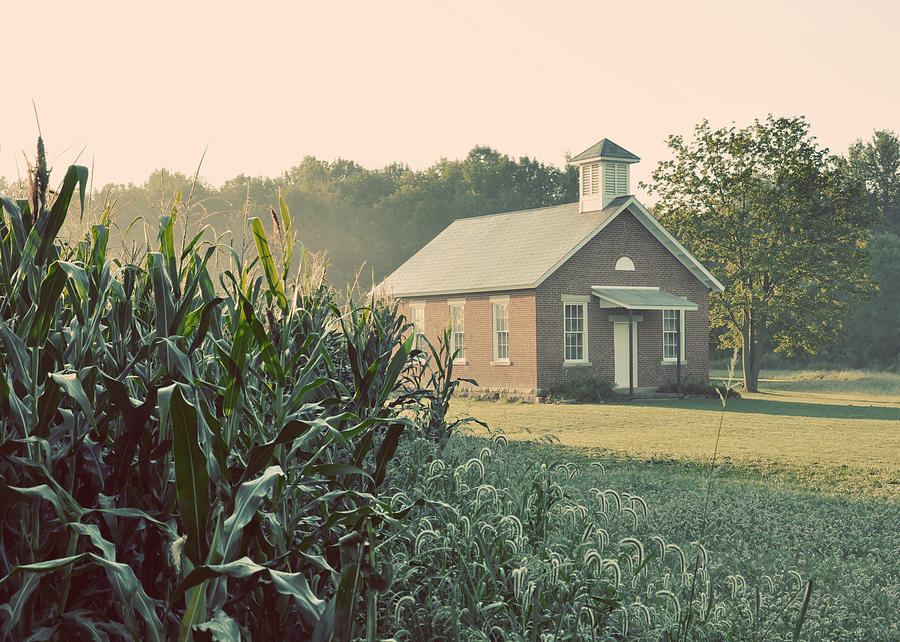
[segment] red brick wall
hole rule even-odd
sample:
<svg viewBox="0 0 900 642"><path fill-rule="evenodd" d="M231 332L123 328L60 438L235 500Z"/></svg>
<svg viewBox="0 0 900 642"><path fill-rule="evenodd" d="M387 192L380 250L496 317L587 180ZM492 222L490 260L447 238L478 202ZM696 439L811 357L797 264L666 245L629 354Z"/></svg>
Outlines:
<svg viewBox="0 0 900 642"><path fill-rule="evenodd" d="M698 311L684 312L685 322L683 380L708 380L708 291L630 212L624 212L583 247L536 289L537 319L537 388L545 390L572 378L593 375L612 382L614 378L613 324L609 320L609 315L628 315L625 309L602 309L595 297L588 303L588 345L590 366L563 367L563 295L589 295L592 286L651 286L684 297L698 305ZM675 364L662 365L662 311L635 311L634 315L644 317L637 325L638 386L657 386L675 379ZM628 256L634 263L635 271L616 271L613 266L621 256Z"/></svg>
<svg viewBox="0 0 900 642"><path fill-rule="evenodd" d="M410 298L400 302L400 311L410 319L410 304L425 303L425 334L435 346L449 323L449 301L465 300L465 364L454 364L454 376L473 379L483 388L502 389L526 392L534 391L537 386L536 320L534 289L514 291ZM493 353L493 311L491 297L509 295L508 312L509 336L509 364L492 365Z"/></svg>

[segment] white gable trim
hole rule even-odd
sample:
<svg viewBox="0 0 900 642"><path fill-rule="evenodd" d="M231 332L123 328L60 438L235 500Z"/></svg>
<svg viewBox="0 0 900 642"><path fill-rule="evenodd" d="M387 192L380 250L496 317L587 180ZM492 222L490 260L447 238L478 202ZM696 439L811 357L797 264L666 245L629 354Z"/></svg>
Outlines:
<svg viewBox="0 0 900 642"><path fill-rule="evenodd" d="M634 196L629 196L627 200L620 206L596 228L576 245L534 283L532 287L537 287L591 240L622 212L634 204L638 214L635 218L641 222L667 250L685 266L690 272L710 289L719 292L724 291L724 286L689 252L670 234Z"/></svg>
<svg viewBox="0 0 900 642"><path fill-rule="evenodd" d="M711 290L722 292L726 288L683 246L636 198L631 197L627 203L623 206L622 210L633 202L643 217L637 217L654 236L700 280L706 283ZM698 270L703 276L697 274Z"/></svg>

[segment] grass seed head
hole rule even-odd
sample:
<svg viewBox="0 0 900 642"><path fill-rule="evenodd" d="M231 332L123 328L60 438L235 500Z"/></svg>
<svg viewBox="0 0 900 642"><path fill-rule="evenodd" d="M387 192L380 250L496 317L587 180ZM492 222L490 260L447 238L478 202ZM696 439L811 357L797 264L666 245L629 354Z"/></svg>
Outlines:
<svg viewBox="0 0 900 642"><path fill-rule="evenodd" d="M615 501L617 511L621 511L622 501L621 503L621 498L618 492L612 489L608 489L603 493L607 497L612 497Z"/></svg>
<svg viewBox="0 0 900 642"><path fill-rule="evenodd" d="M680 621L681 608L679 600L677 596L671 591L666 589L663 589L656 592L656 596L660 597L664 597L668 598L674 607L675 615L675 620Z"/></svg>
<svg viewBox="0 0 900 642"><path fill-rule="evenodd" d="M645 500L639 496L634 495L630 497L630 501L633 509L637 505L641 507L642 515L645 520L648 516L648 508L647 504Z"/></svg>
<svg viewBox="0 0 900 642"><path fill-rule="evenodd" d="M609 533L603 528L598 528L597 531L598 546L598 550L602 552L605 548L605 547L609 545L610 539Z"/></svg>
<svg viewBox="0 0 900 642"><path fill-rule="evenodd" d="M644 548L642 542L635 538L627 537L619 540L619 547L632 546L637 553L637 566L639 567L643 563L644 555Z"/></svg>
<svg viewBox="0 0 900 642"><path fill-rule="evenodd" d="M415 541L415 554L417 557L421 556L424 550L424 544L427 537L439 538L439 535L437 531L430 529L425 529L417 534Z"/></svg>
<svg viewBox="0 0 900 642"><path fill-rule="evenodd" d="M642 615L644 616L645 625L649 628L651 625L651 614L649 609L646 605L639 601L635 601L630 605L634 608Z"/></svg>
<svg viewBox="0 0 900 642"><path fill-rule="evenodd" d="M636 512L630 507L623 507L621 510L622 513L627 513L631 515L633 519L632 527L636 529L638 525L638 517Z"/></svg>
<svg viewBox="0 0 900 642"><path fill-rule="evenodd" d="M602 571L604 571L608 568L612 568L613 570L615 581L615 586L617 587L621 585L621 577L622 575L621 568L616 560L608 559L603 561L602 566Z"/></svg>

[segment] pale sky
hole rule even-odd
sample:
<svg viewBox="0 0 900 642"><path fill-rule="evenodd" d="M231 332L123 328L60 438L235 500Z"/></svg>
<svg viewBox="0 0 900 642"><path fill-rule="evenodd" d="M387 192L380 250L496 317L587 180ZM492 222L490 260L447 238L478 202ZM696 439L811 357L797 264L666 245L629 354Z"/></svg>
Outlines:
<svg viewBox="0 0 900 642"><path fill-rule="evenodd" d="M216 185L239 174L276 176L310 154L329 161L342 156L372 168L398 161L423 169L443 157L460 159L477 143L514 156L527 155L561 167L567 152L576 154L605 136L643 158L632 170L632 190L668 152L663 142L669 133L689 134L702 117L716 125L747 125L756 117L806 115L819 142L837 152L877 129L900 130L899 3L886 1L622 2L355 1L325 2L125 2L0 1L4 68L0 111L0 174L12 179L24 171L23 151L32 159L37 131L31 101L35 101L56 181L83 148L80 164L95 165L95 186L108 182L140 182L160 166L191 175L208 145L200 176Z"/></svg>

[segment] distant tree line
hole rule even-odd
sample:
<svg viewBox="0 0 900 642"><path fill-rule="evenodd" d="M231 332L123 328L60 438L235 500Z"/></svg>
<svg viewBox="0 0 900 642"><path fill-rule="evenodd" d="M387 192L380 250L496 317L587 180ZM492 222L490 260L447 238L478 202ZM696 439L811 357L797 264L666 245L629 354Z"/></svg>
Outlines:
<svg viewBox="0 0 900 642"><path fill-rule="evenodd" d="M459 218L561 204L577 200L578 180L575 167L562 169L525 157L515 159L484 146L476 146L461 160L442 160L419 172L400 162L376 169L367 169L350 160L324 161L308 155L277 178L238 176L225 182L220 189L181 173L161 169L153 172L142 185L109 184L93 191L91 209L95 218L108 209L113 225L110 247L121 247L126 256L143 245L145 225L152 235L160 215L171 211L178 199L180 223L188 223L184 234L193 234L208 225L207 239L218 238L220 244L231 244L238 250L252 243L245 220L259 216L271 232L270 207L278 207L280 191L294 218L295 229L307 252L327 251L329 281L340 288L357 280L364 291L391 272L453 221ZM0 181L0 193L14 192L17 187ZM83 232L76 224L70 233L79 237Z"/></svg>
<svg viewBox="0 0 900 642"><path fill-rule="evenodd" d="M870 300L853 304L850 315L838 340L825 348L823 355L834 362L854 367L870 366L900 370L900 139L894 131L875 131L871 139L857 141L851 145L847 156L841 159L840 166L847 175L862 186L862 206L871 211L873 223L868 244L871 258L871 274L878 286L877 293Z"/></svg>
<svg viewBox="0 0 900 642"><path fill-rule="evenodd" d="M182 233L192 236L208 225L205 238L253 256L246 220L257 215L271 228L270 208L278 206L279 190L283 195L306 251L327 251L329 280L340 287L358 280L363 291L391 272L448 225L459 218L574 202L578 197L578 179L575 167L560 168L525 157L516 159L485 146L476 146L461 160L442 159L424 170L413 170L401 162L370 170L343 158L329 163L309 155L278 177L236 176L217 188L187 175L162 169L153 172L142 185L110 184L93 190L89 212L67 232L80 238L92 219L107 213L112 222L110 245L125 257L142 255L146 233L154 236L159 216L178 207ZM848 367L900 368L900 210L900 139L893 131L876 131L871 139L855 141L845 155L823 155L826 150L808 149L827 168L829 185L841 185L841 212L855 211L854 220L866 222L859 240L869 258L860 280L874 285L867 301L845 294L833 314L824 314L816 322L830 324L838 331L825 342L812 341L817 325L808 323L806 340L783 343L785 353L805 364L817 360ZM0 177L0 194L24 193L25 186ZM777 340L769 340L759 347L762 354L778 348ZM653 210L668 224L673 223L663 212L662 198ZM836 259L858 260L853 252ZM821 231L828 231L827 219Z"/></svg>

